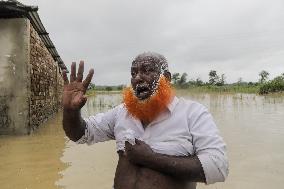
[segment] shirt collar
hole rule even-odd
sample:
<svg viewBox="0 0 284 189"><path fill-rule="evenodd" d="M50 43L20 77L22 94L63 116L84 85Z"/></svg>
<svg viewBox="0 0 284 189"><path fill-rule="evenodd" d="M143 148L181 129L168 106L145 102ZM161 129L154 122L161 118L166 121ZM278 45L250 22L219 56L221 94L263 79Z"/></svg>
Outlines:
<svg viewBox="0 0 284 189"><path fill-rule="evenodd" d="M171 114L172 114L174 109L178 103L179 101L179 97L178 99L175 95L173 99L171 102L171 103L168 104L167 107Z"/></svg>

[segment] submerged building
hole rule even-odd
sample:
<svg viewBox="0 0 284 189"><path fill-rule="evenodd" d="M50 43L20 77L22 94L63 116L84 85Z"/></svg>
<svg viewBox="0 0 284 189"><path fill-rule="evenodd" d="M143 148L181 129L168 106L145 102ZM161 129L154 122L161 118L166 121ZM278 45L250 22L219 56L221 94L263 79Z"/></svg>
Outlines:
<svg viewBox="0 0 284 189"><path fill-rule="evenodd" d="M35 130L38 126L49 118L61 108L61 100L63 84L62 74L62 70L67 70L65 66L40 19L38 12L38 8L34 6L27 6L22 4L17 1L7 0L9 1L0 1L0 134L27 134Z"/></svg>

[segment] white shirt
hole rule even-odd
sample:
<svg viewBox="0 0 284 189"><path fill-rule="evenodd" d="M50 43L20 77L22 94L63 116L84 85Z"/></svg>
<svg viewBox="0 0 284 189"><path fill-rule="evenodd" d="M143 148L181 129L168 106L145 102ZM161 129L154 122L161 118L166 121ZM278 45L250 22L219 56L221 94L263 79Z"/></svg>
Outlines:
<svg viewBox="0 0 284 189"><path fill-rule="evenodd" d="M76 142L79 143L87 143L88 145L109 140L116 140L117 151L124 150L125 141L132 137L142 140L150 146L154 152L163 154L180 156L197 155L202 165L205 175L207 184L211 184L217 182L223 182L228 174L228 163L226 155L226 146L217 128L211 115L204 106L196 102L175 97L172 102L168 105L167 110L163 112L144 129L140 121L131 116L124 104L122 104L104 113L100 113L94 116L84 119L86 123L85 135Z"/></svg>

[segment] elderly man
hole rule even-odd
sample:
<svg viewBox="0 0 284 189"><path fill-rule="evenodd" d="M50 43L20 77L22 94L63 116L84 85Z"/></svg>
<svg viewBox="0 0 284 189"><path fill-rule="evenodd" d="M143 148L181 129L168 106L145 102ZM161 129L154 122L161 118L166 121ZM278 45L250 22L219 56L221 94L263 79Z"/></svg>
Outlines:
<svg viewBox="0 0 284 189"><path fill-rule="evenodd" d="M132 63L131 70L131 86L123 91L123 103L105 113L100 113L85 119L81 118L80 111L87 99L84 95L93 75L92 69L83 82L84 63L80 62L77 75L76 74L76 63L72 63L69 83L66 73L63 73L64 83L63 104L64 108L63 119L63 127L67 136L74 142L91 144L115 139L119 159L115 174L114 189L191 189L196 188L196 182L202 182L208 184L224 181L228 174L228 164L225 150L226 146L220 135L211 115L204 106L196 102L176 97L170 84L171 74L168 69L168 64L164 56L156 53L144 53L137 56Z"/></svg>

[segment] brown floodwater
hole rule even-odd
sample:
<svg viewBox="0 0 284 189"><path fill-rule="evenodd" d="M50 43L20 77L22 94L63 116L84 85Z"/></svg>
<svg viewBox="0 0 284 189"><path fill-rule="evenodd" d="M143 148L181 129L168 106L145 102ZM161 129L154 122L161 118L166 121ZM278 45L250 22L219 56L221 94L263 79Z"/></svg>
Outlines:
<svg viewBox="0 0 284 189"><path fill-rule="evenodd" d="M177 95L188 99L192 99L200 102L208 107L212 113L219 128L227 144L230 167L230 173L228 178L225 183L220 183L206 186L200 183L197 188L204 189L206 188L211 189L252 189L283 188L284 178L284 97L275 95L271 96L261 96L250 94L207 94L195 93L191 94L187 92L181 91ZM75 189L87 189L91 188L110 189L112 186L117 160L114 141L96 144L91 146L81 145L77 145L65 137L61 124L62 116L60 112L44 124L34 134L27 136L0 136L0 189L54 189L58 188ZM86 105L82 111L83 116L91 115L97 112L103 112L121 102L121 96L118 94L104 94L89 98Z"/></svg>

